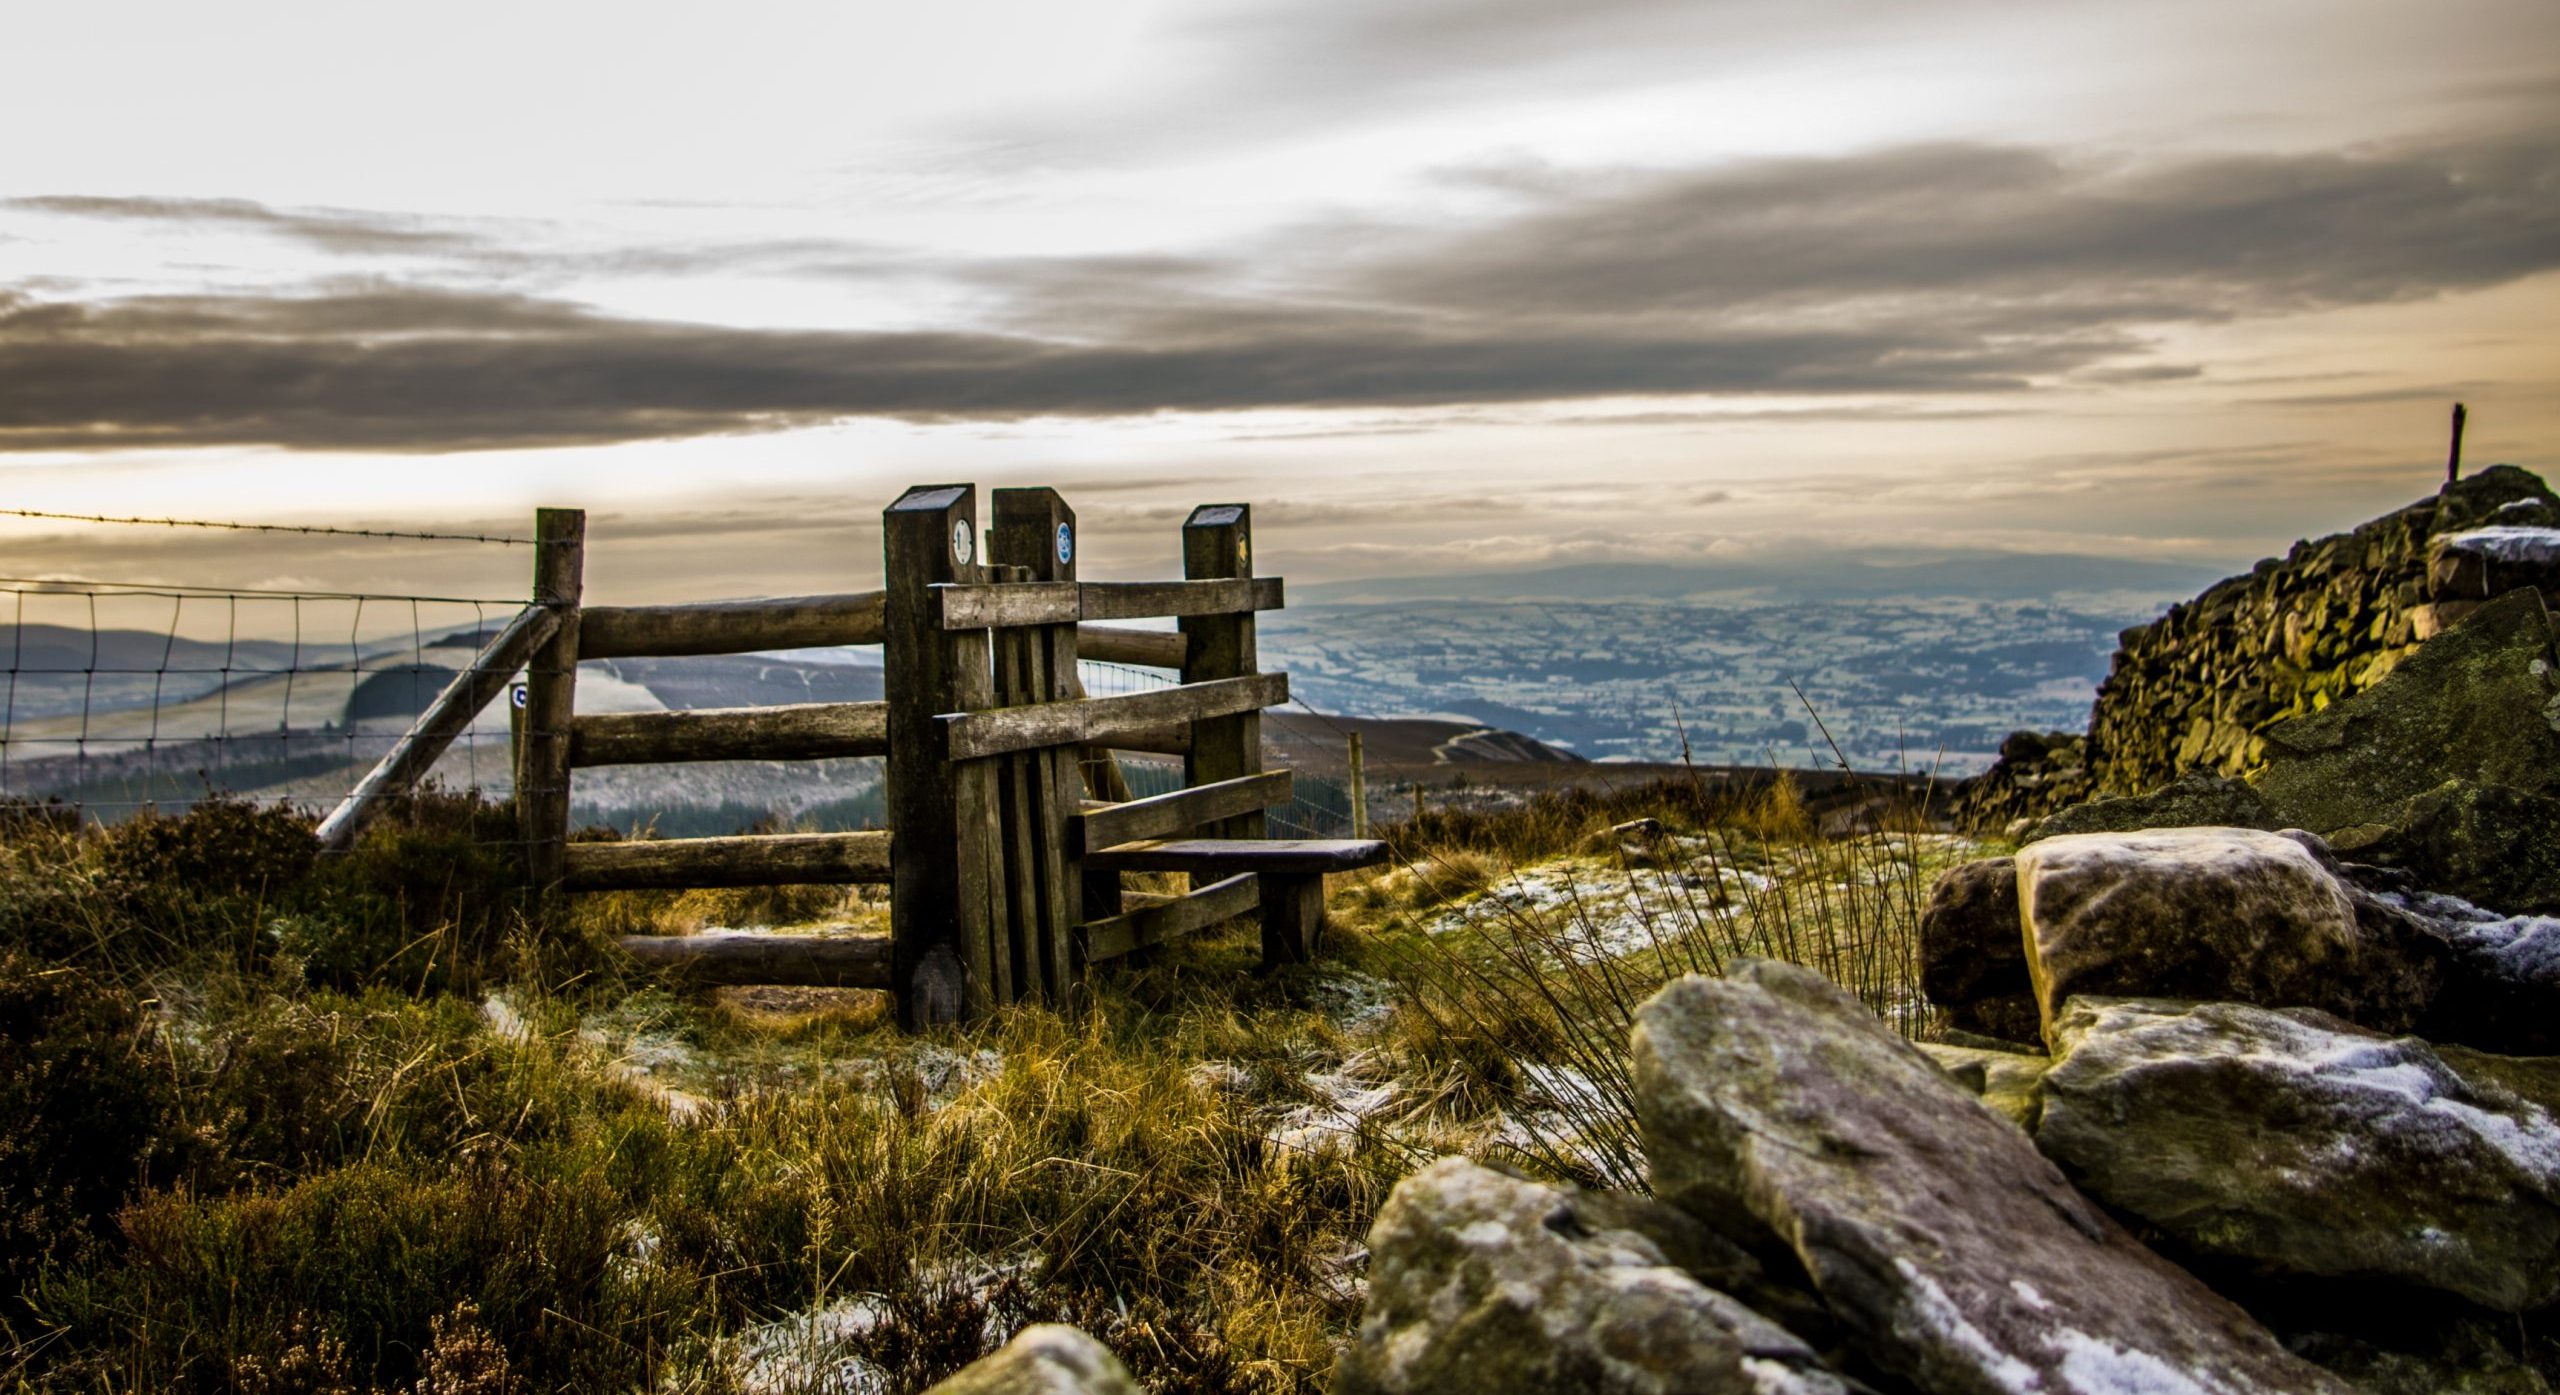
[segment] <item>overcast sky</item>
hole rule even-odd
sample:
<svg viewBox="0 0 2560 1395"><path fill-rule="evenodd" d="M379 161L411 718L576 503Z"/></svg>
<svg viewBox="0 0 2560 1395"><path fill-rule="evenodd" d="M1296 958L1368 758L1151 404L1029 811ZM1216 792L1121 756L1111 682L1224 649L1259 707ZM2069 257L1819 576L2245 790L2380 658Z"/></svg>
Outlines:
<svg viewBox="0 0 2560 1395"><path fill-rule="evenodd" d="M2560 5L2550 0L1833 0L1370 0L877 4L90 4L13 9L0 126L0 507L520 530L537 503L591 511L590 596L641 601L870 584L880 508L908 482L1053 483L1080 509L1100 574L1165 574L1190 503L1253 501L1266 568L1308 580L1590 560L1678 560L1788 548L1992 548L2238 564L2430 490L2457 395L2474 411L2470 458L2550 466L2560 432ZM0 524L8 574L507 593L521 555L68 529Z"/></svg>

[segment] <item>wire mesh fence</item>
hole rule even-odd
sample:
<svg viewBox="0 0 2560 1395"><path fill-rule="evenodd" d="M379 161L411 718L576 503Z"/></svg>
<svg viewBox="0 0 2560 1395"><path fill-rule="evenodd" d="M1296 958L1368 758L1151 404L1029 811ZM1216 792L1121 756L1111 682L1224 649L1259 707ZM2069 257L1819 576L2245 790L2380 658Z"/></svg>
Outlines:
<svg viewBox="0 0 2560 1395"><path fill-rule="evenodd" d="M421 594L257 585L220 586L53 576L0 577L0 803L52 805L106 823L150 809L177 813L219 797L278 802L315 815L336 804L400 739L421 710L526 603L522 596ZM514 537L296 524L256 524L5 509L0 517L113 530L96 550L112 554L138 529L210 530L240 534L241 549L216 551L223 569L266 575L304 563L273 535L412 543L524 544ZM509 766L506 713L485 712L435 769L440 786L506 793ZM31 541L29 551L60 550L59 529Z"/></svg>

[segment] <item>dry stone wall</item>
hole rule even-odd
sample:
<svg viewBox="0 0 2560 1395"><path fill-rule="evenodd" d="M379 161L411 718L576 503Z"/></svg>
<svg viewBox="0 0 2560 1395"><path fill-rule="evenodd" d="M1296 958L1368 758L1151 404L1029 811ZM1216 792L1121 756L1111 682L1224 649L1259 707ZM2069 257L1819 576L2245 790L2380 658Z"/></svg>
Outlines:
<svg viewBox="0 0 2560 1395"><path fill-rule="evenodd" d="M2467 605L2439 605L2429 597L2430 546L2437 538L2484 528L2560 527L2560 500L2539 476L2501 464L2349 532L2304 543L2171 609L2157 621L2123 632L2110 674L2100 688L2087 735L2019 733L2004 746L2002 761L1957 794L1958 821L1990 831L2092 798L2144 793L2191 773L2246 777L2264 761L2264 729L2372 687Z"/></svg>

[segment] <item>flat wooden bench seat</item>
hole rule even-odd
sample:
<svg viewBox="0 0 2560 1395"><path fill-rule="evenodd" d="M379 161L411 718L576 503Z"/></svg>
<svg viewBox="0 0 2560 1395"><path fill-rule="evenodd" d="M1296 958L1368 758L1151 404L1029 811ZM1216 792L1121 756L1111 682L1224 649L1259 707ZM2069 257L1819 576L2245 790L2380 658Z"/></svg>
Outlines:
<svg viewBox="0 0 2560 1395"><path fill-rule="evenodd" d="M1085 865L1096 870L1179 872L1220 877L1242 872L1290 875L1322 875L1379 865L1388 859L1388 845L1378 840L1190 839L1138 840L1088 852Z"/></svg>
<svg viewBox="0 0 2560 1395"><path fill-rule="evenodd" d="M1388 860L1389 848L1382 841L1361 839L1299 840L1194 838L1134 841L1096 850L1083 857L1084 868L1107 872L1136 871L1177 872L1192 875L1195 886L1210 879L1252 873L1259 896L1265 967L1304 962L1313 956L1323 931L1323 876L1378 865Z"/></svg>

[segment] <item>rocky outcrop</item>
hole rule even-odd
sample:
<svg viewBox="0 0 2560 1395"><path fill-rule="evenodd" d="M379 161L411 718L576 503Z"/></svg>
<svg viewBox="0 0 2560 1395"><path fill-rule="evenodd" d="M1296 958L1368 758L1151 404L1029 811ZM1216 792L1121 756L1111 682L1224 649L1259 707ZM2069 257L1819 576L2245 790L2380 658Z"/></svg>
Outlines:
<svg viewBox="0 0 2560 1395"><path fill-rule="evenodd" d="M1752 1224L1790 1248L1832 1310L1879 1366L1929 1392L2347 1392L2351 1387L2288 1352L2246 1313L2141 1245L2071 1185L2019 1129L1983 1106L1849 996L1806 969L1751 961L1726 980L1680 979L1641 1009L1633 1045L1639 1112L1658 1195L1718 1227Z"/></svg>
<svg viewBox="0 0 2560 1395"><path fill-rule="evenodd" d="M1042 1324L1026 1327L1000 1350L969 1365L954 1376L931 1387L927 1395L1140 1395L1139 1387L1121 1363L1101 1343L1074 1327L1057 1324Z"/></svg>
<svg viewBox="0 0 2560 1395"><path fill-rule="evenodd" d="M2262 795L2245 781L2193 772L2147 794L2119 796L2064 808L2033 823L2019 840L2022 845L2061 835L2187 827L2232 827L2273 831L2287 826Z"/></svg>
<svg viewBox="0 0 2560 1395"><path fill-rule="evenodd" d="M2498 1311L2519 1312L2560 1299L2560 1124L2550 1112L2560 1099L2532 1100L2483 1072L2469 1075L2419 1039L2383 1036L2312 1010L2079 997L2055 1021L2056 1061L2041 1078L2036 1144L2092 1196L2163 1231L2188 1250L2283 1275L2376 1280L2446 1291Z"/></svg>
<svg viewBox="0 0 2560 1395"><path fill-rule="evenodd" d="M2145 793L2193 771L2237 778L2264 760L2266 729L2373 687L2482 598L2470 574L2439 558L2476 556L2482 546L2449 541L2486 530L2560 527L2560 501L2537 476L2511 466L2494 466L2347 533L2305 543L2168 611L2159 621L2124 631L2109 675L2099 690L2086 737L2073 751L2074 776L2064 777L2050 756L2063 742L2040 736L1957 793L1954 807L1966 826L1994 832L2091 798ZM2491 586L2510 590L2528 581L2527 571L2510 566L2478 575ZM2447 591L2430 594L2430 566L2437 567Z"/></svg>
<svg viewBox="0 0 2560 1395"><path fill-rule="evenodd" d="M2040 1020L2023 953L2015 865L2009 857L1964 863L1942 874L1933 886L1919 923L1920 982L1925 996L1946 1011L1949 1025L1961 1031L2017 1041L2040 1041Z"/></svg>
<svg viewBox="0 0 2560 1395"><path fill-rule="evenodd" d="M1452 1157L1400 1182L1372 1227L1368 1304L1357 1338L1341 1358L1334 1388L1340 1395L1816 1395L1842 1395L1855 1388L1830 1372L1812 1346L1719 1287L1764 1288L1757 1262L1685 1214L1651 1201L1539 1184Z"/></svg>
<svg viewBox="0 0 2560 1395"><path fill-rule="evenodd" d="M2022 848L2015 858L2026 962L2049 1043L2063 1003L2077 995L2153 996L2320 1008L2393 1033L2412 1029L2433 1006L2444 979L2444 949L2414 921L2396 917L2360 921L2354 893L2310 840L2247 829L2192 828L2056 837Z"/></svg>

